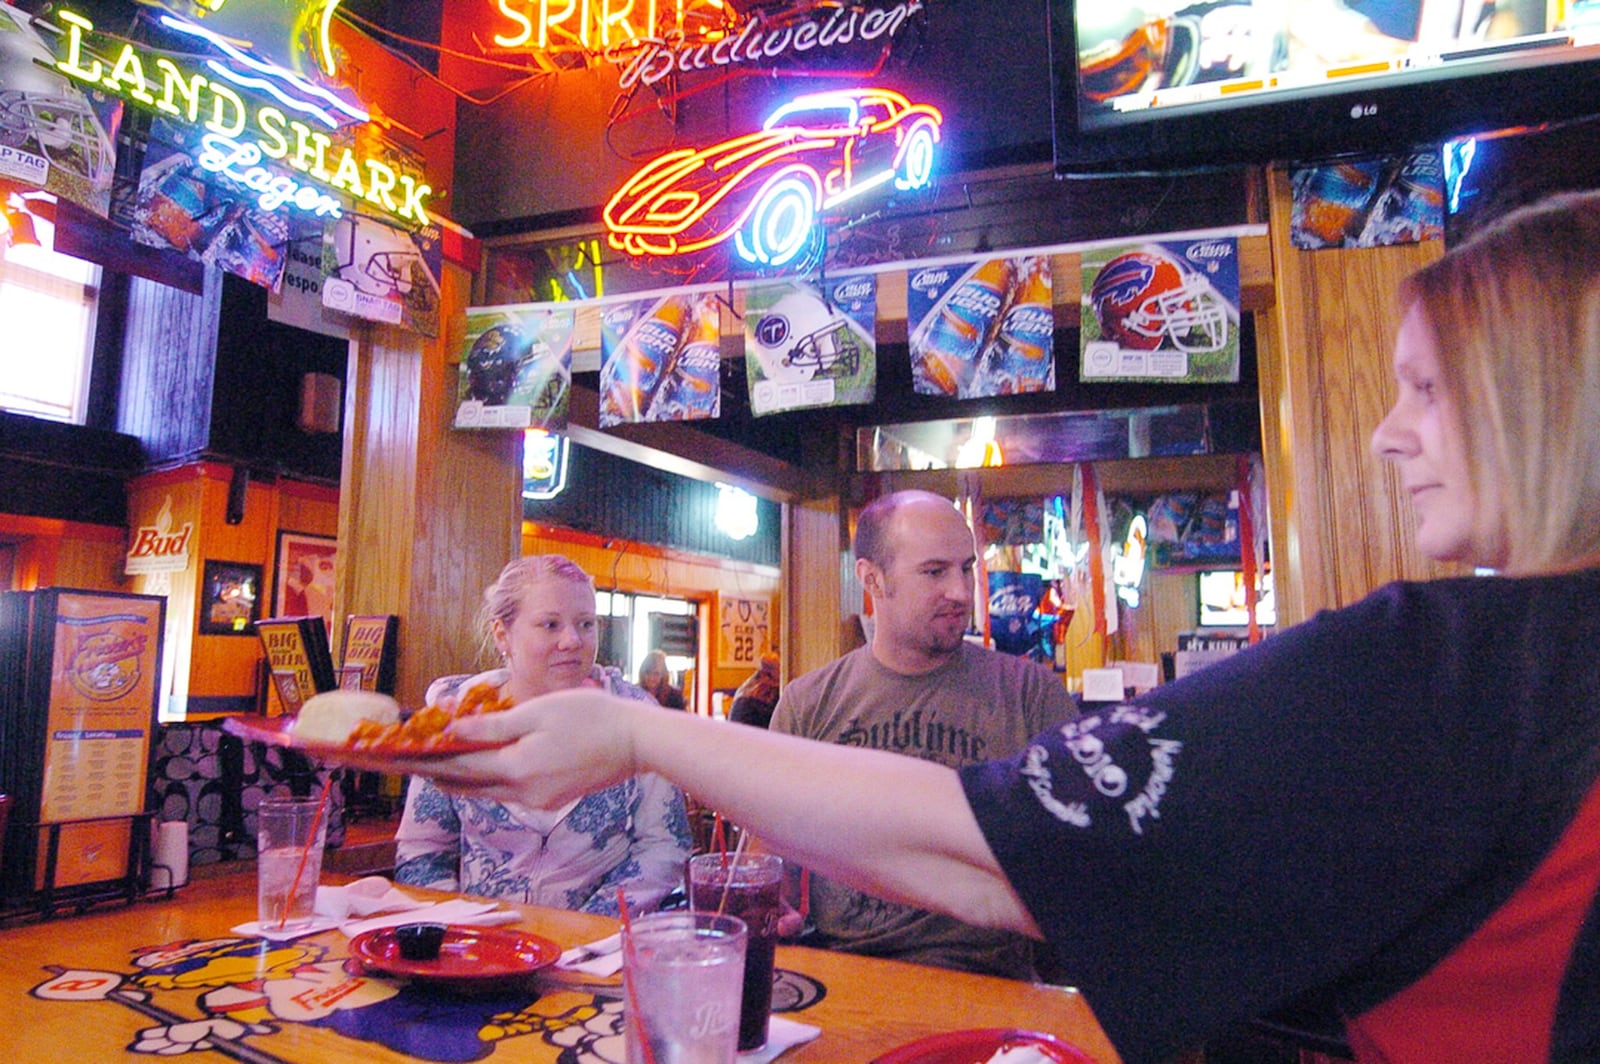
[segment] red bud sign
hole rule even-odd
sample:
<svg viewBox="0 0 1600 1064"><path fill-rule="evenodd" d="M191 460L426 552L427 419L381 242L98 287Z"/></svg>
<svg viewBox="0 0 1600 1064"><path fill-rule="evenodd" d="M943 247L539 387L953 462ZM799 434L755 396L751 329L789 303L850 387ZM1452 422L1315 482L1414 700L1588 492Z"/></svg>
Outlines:
<svg viewBox="0 0 1600 1064"><path fill-rule="evenodd" d="M187 570L189 564L189 551L194 525L186 522L178 531L172 529L171 500L169 496L153 524L139 527L132 534L130 547L125 560L125 573L131 575Z"/></svg>

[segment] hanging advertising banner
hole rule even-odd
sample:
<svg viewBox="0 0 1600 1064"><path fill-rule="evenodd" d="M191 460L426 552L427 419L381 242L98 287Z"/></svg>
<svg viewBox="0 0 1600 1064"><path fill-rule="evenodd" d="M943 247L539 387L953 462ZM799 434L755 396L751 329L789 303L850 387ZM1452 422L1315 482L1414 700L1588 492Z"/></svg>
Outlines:
<svg viewBox="0 0 1600 1064"><path fill-rule="evenodd" d="M908 275L907 318L913 387L918 394L971 398L1055 390L1053 293L1049 256L1029 255L946 264L914 269Z"/></svg>
<svg viewBox="0 0 1600 1064"><path fill-rule="evenodd" d="M323 249L322 306L358 318L397 325L426 336L439 335L439 279L443 260L438 228L432 224L415 231L398 229L372 218L349 213L326 228Z"/></svg>
<svg viewBox="0 0 1600 1064"><path fill-rule="evenodd" d="M207 172L196 160L205 151L194 129L156 117L152 122L132 218L131 239L148 247L176 250L192 260L213 265L265 287L276 287L283 273L287 243L308 233L320 235L324 224L317 218L261 208L256 193L235 183L224 173Z"/></svg>
<svg viewBox="0 0 1600 1064"><path fill-rule="evenodd" d="M1236 237L1142 243L1089 249L1082 254L1081 362L1080 379L1084 382L1127 380L1179 383L1236 382L1239 378L1239 257Z"/></svg>
<svg viewBox="0 0 1600 1064"><path fill-rule="evenodd" d="M1296 248L1311 250L1342 247L1376 247L1444 238L1444 179L1441 153L1436 150L1395 157L1362 159L1302 168L1290 171L1292 193L1291 240Z"/></svg>
<svg viewBox="0 0 1600 1064"><path fill-rule="evenodd" d="M628 423L706 419L720 416L720 317L717 293L708 291L617 303L602 308L599 424L603 428Z"/></svg>
<svg viewBox="0 0 1600 1064"><path fill-rule="evenodd" d="M8 178L69 200L101 216L107 215L115 166L115 144L123 105L116 98L81 88L55 69L55 57L30 24L28 15L8 4L0 4L0 178Z"/></svg>
<svg viewBox="0 0 1600 1064"><path fill-rule="evenodd" d="M323 281L322 262L323 233L319 230L313 237L292 240L285 249L284 266L277 285L270 294L267 303L267 315L270 320L345 340L350 337L349 320L324 308L321 299Z"/></svg>
<svg viewBox="0 0 1600 1064"><path fill-rule="evenodd" d="M454 424L457 429L540 429L562 433L567 425L576 306L569 304L521 304L468 309L459 371L458 404Z"/></svg>
<svg viewBox="0 0 1600 1064"><path fill-rule="evenodd" d="M761 285L747 289L744 317L745 356L751 411L757 416L800 408L871 403L875 396L876 366L876 275L860 275L829 279L821 284L797 281Z"/></svg>

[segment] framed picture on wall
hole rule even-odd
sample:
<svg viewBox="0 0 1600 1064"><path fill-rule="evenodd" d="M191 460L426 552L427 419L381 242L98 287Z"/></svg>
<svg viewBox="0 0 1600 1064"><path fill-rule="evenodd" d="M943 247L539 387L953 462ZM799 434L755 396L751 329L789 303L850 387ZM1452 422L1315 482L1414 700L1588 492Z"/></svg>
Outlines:
<svg viewBox="0 0 1600 1064"><path fill-rule="evenodd" d="M198 630L201 635L230 635L255 636L252 623L259 618L263 569L261 565L215 560L205 560L203 570Z"/></svg>
<svg viewBox="0 0 1600 1064"><path fill-rule="evenodd" d="M336 571L338 558L337 540L332 537L284 530L277 533L272 615L276 617L315 616L323 618L331 632Z"/></svg>

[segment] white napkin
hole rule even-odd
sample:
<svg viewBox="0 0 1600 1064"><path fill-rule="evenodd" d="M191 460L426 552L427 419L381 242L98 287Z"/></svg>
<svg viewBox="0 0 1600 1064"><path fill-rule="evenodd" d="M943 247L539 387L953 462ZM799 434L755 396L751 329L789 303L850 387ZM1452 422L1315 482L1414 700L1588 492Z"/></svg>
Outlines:
<svg viewBox="0 0 1600 1064"><path fill-rule="evenodd" d="M622 967L621 937L618 933L585 945L574 947L563 952L555 965L561 969L575 971L599 977L608 977L617 973Z"/></svg>
<svg viewBox="0 0 1600 1064"><path fill-rule="evenodd" d="M429 903L418 900L396 887L386 877L375 875L356 880L344 886L318 886L315 907L316 912L343 921L351 917L363 917L382 912L396 912L425 908Z"/></svg>
<svg viewBox="0 0 1600 1064"><path fill-rule="evenodd" d="M234 926L230 930L234 933L247 936L263 938L272 941L286 941L332 929L338 926L338 921L330 916L318 915L307 925L283 930L272 924L264 926L258 921L251 921Z"/></svg>
<svg viewBox="0 0 1600 1064"><path fill-rule="evenodd" d="M521 914L513 910L504 909L496 902L473 902L462 899L454 899L396 913L390 913L364 920L345 922L339 925L339 931L352 938L367 931L417 922L482 926L513 923L521 919Z"/></svg>
<svg viewBox="0 0 1600 1064"><path fill-rule="evenodd" d="M519 913L501 908L497 902L473 902L460 898L438 903L428 903L413 898L381 876L368 876L344 886L318 886L314 917L309 925L291 929L281 929L254 921L235 926L232 932L277 941L285 941L338 927L349 938L373 929L417 922L477 925L492 925L516 922L521 917Z"/></svg>
<svg viewBox="0 0 1600 1064"><path fill-rule="evenodd" d="M767 1044L759 1049L738 1053L739 1064L767 1064L788 1049L815 1039L822 1032L820 1027L774 1015L769 1018Z"/></svg>

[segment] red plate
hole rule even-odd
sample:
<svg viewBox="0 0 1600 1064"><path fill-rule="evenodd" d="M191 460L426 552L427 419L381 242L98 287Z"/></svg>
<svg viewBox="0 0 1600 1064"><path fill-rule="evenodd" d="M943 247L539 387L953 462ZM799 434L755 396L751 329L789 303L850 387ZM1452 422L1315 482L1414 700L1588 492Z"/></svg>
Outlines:
<svg viewBox="0 0 1600 1064"><path fill-rule="evenodd" d="M421 961L401 957L395 927L375 929L356 936L349 941L349 954L365 969L422 981L468 988L498 984L529 976L553 964L561 954L561 946L541 936L510 929L448 924L437 959Z"/></svg>
<svg viewBox="0 0 1600 1064"><path fill-rule="evenodd" d="M224 718L223 728L243 738L302 751L310 755L332 759L355 757L382 759L386 757L405 758L444 756L496 748L506 744L498 741L465 741L447 736L437 737L426 745L411 743L393 743L353 748L341 742L299 738L294 732L295 716L266 717L255 715L237 715Z"/></svg>
<svg viewBox="0 0 1600 1064"><path fill-rule="evenodd" d="M1029 1047L1037 1049L1059 1064L1094 1064L1094 1060L1080 1049L1049 1034L1018 1029L991 1028L948 1032L928 1037L897 1048L875 1059L871 1064L983 1064L1006 1047Z"/></svg>

